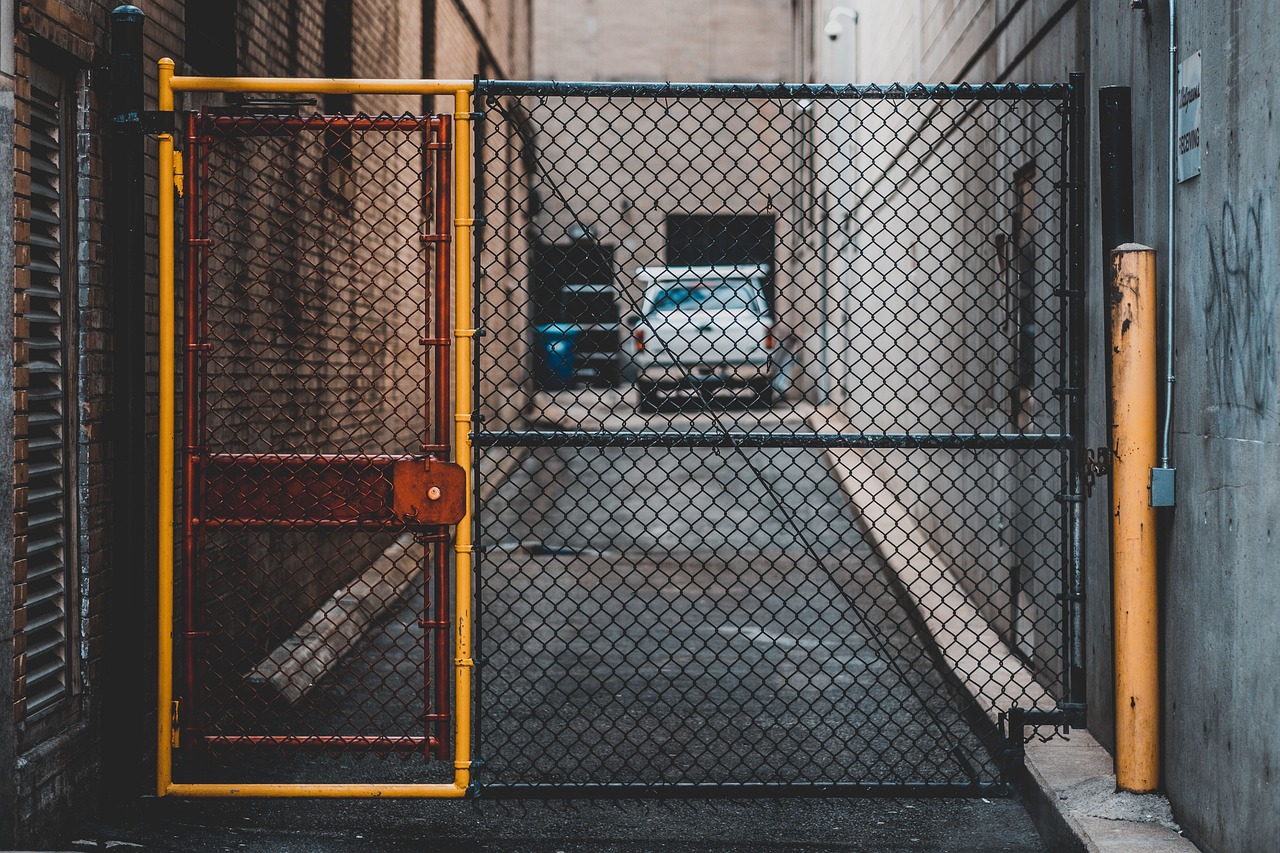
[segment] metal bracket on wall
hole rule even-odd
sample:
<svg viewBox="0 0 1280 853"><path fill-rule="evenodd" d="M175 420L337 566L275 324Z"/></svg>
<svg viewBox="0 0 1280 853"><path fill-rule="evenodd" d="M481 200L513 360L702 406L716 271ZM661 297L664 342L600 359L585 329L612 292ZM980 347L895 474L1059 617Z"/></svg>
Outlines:
<svg viewBox="0 0 1280 853"><path fill-rule="evenodd" d="M178 131L177 126L177 113L170 111L142 111L124 113L113 116L111 120L111 128L117 132L147 135L168 134L176 135Z"/></svg>

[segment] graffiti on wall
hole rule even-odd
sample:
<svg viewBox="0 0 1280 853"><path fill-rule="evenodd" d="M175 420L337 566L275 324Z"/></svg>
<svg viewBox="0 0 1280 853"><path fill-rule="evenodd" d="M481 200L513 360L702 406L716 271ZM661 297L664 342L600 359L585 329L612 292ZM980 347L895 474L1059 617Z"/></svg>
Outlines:
<svg viewBox="0 0 1280 853"><path fill-rule="evenodd" d="M1277 263L1276 246L1264 246L1264 236L1274 235L1269 202L1260 196L1241 209L1229 198L1223 202L1218 228L1205 224L1210 278L1205 306L1207 361L1213 397L1223 407L1249 410L1259 416L1276 406L1277 378L1277 307L1280 291L1268 277Z"/></svg>

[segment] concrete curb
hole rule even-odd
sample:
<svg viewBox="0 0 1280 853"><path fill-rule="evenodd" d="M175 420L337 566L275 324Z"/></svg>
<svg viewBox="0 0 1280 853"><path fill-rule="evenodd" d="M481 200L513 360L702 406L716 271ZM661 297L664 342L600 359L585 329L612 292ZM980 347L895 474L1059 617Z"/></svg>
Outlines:
<svg viewBox="0 0 1280 853"><path fill-rule="evenodd" d="M1020 662L983 622L905 505L863 462L859 451L826 451L829 469L840 483L866 536L916 604L941 658L974 699L987 707L1011 685L1040 700L1032 706L1047 707L1052 701ZM1181 834L1165 797L1117 792L1112 758L1087 731L1074 731L1069 738L1027 744L1021 791L1034 824L1049 850L1068 853L1194 853L1198 848ZM936 608L922 606L928 597L939 599ZM975 656L974 649L988 649L982 657Z"/></svg>
<svg viewBox="0 0 1280 853"><path fill-rule="evenodd" d="M1034 741L1026 746L1025 775L1021 788L1025 804L1042 839L1050 850L1072 853L1194 853L1199 849L1181 834L1166 798L1159 794L1141 795L1117 792L1111 755L1085 731L1072 731L1069 740Z"/></svg>
<svg viewBox="0 0 1280 853"><path fill-rule="evenodd" d="M249 683L271 687L290 704L298 702L343 659L389 611L402 605L411 586L422 574L422 546L417 544L412 534L403 533L355 581L338 590L317 609L308 620L278 646L247 675ZM414 559L410 567L401 566L400 559L414 548Z"/></svg>
<svg viewBox="0 0 1280 853"><path fill-rule="evenodd" d="M864 536L912 600L944 664L996 725L998 705L1008 696L1016 696L1029 707L1052 707L1053 700L1025 663L1013 653L972 604L946 558L938 552L905 503L873 472L860 450L826 450L825 455L829 468L842 487Z"/></svg>

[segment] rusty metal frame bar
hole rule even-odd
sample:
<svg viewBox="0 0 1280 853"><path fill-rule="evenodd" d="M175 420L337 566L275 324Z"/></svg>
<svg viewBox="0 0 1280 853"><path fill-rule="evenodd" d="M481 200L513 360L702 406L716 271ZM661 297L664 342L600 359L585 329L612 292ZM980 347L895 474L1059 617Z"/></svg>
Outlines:
<svg viewBox="0 0 1280 853"><path fill-rule="evenodd" d="M182 165L175 151L173 133L158 133L159 161L159 469L158 664L156 789L158 796L221 797L347 797L454 798L466 795L471 783L472 623L471 588L472 552L470 486L465 516L456 529L454 575L456 606L452 622L455 713L454 780L450 783L396 784L210 784L173 782L172 760L179 733L175 725L174 636L176 453L176 279L175 190L181 187ZM453 95L457 128L452 164L456 190L451 198L436 196L437 231L442 234L451 207L455 242L439 239L435 246L437 285L448 285L447 261L452 254L457 326L453 334L455 376L448 376L444 329L451 314L438 299L435 328L426 332L424 343L435 343L437 388L445 388L455 379L454 445L456 458L471 482L470 430L473 404L468 390L471 385L472 338L475 334L471 293L472 276L471 113L472 80L444 80L176 77L173 59L159 59L159 111L173 112L177 92ZM439 570L448 566L444 547L436 547L434 565ZM433 449L444 449L446 433L439 421ZM436 684L435 699L448 704L448 685ZM187 442L193 438L192 411L184 412ZM435 650L448 652L448 638L439 630ZM450 172L444 157L436 157L436 176ZM435 594L431 621L436 621L444 598ZM437 394L437 415L444 413L448 395ZM183 360L189 367L197 354L189 345ZM444 589L445 573L437 570L437 588ZM197 322L194 311L188 311L188 324Z"/></svg>

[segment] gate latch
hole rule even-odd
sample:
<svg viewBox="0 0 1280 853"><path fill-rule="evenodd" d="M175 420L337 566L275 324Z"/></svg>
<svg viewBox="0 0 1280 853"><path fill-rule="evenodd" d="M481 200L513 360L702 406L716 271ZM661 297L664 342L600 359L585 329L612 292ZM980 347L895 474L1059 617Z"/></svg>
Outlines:
<svg viewBox="0 0 1280 853"><path fill-rule="evenodd" d="M1105 476L1111 472L1111 453L1109 448L1104 446L1099 448L1086 450L1085 465L1085 474L1086 496L1092 497L1093 488L1097 478Z"/></svg>
<svg viewBox="0 0 1280 853"><path fill-rule="evenodd" d="M413 524L433 526L455 525L464 517L466 505L466 476L462 466L453 463L428 459L424 460L400 460L395 463L393 471L393 512L398 518Z"/></svg>

